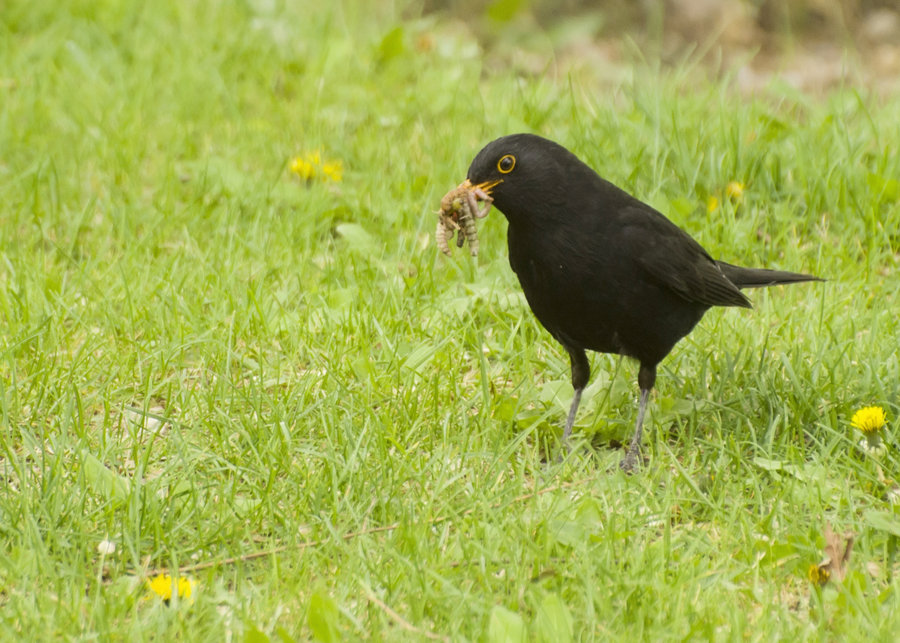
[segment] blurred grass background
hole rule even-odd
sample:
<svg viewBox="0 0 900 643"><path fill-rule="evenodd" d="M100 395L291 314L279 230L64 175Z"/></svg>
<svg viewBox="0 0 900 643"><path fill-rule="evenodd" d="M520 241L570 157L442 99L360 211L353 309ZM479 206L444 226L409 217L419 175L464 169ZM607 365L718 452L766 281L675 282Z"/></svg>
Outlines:
<svg viewBox="0 0 900 643"><path fill-rule="evenodd" d="M875 13L889 35L893 5L714 2L691 23L686 3L637 3L621 14L604 5L501 2L474 4L251 2L107 2L7 2L0 13L0 542L0 638L135 640L499 640L889 638L898 630L896 425L900 371L896 352L899 233L898 98L889 65L898 41L863 37ZM561 141L608 178L656 206L724 261L821 273L827 284L753 293L754 311L712 311L663 364L649 419L648 468L627 479L615 467L633 422L635 365L605 355L592 358L594 377L576 427L583 448L561 466L547 464L571 396L567 359L531 316L507 263L504 220L497 212L481 223L481 255L440 257L431 238L439 196L461 180L477 149L497 135L524 129ZM822 560L828 523L857 537L847 577L819 587L807 576ZM887 410L884 454L864 450L849 418L870 403ZM146 583L164 571L191 580L191 596L164 604ZM714 16L740 15L735 36Z"/></svg>

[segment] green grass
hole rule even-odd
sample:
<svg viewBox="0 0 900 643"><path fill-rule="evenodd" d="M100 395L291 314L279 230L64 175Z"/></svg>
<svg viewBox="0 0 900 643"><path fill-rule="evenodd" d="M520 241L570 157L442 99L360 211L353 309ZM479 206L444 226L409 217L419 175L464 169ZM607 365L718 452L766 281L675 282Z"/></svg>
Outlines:
<svg viewBox="0 0 900 643"><path fill-rule="evenodd" d="M900 248L900 99L849 86L824 96L802 95L777 82L753 98L689 65L663 71L633 60L612 85L581 67L538 76L518 68L515 42L494 25L496 46L484 52L461 22L344 2L329 9L261 2L110 2L6 2L0 24L0 638L100 640L425 640L427 632L462 640L662 640L891 639L900 627L896 552L900 511L885 495L900 466L895 447L878 462L859 451L848 419L860 405L883 405L893 428L900 414L897 304ZM717 257L736 263L815 272L828 283L751 292L755 310L712 310L662 365L648 420L647 467L625 478L609 441L628 439L636 410L636 366L609 356L593 356L593 382L577 422L580 449L562 465L547 464L571 397L566 355L532 318L506 260L505 220L496 212L481 224L481 256L440 257L431 238L439 198L460 180L482 143L520 129L540 133L567 145L610 179L658 206ZM847 579L813 591L806 571L821 560L827 522L857 536ZM193 600L167 605L147 594L144 575L191 565ZM291 158L314 150L343 164L343 181L302 183L288 171ZM747 184L740 204L723 197L733 179ZM111 555L97 553L104 538L117 544Z"/></svg>

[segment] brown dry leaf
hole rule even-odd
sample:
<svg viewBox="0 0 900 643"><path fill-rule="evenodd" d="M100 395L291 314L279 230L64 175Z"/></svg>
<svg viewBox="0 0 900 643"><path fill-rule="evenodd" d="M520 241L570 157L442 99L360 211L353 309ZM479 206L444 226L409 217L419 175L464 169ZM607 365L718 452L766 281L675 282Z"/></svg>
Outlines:
<svg viewBox="0 0 900 643"><path fill-rule="evenodd" d="M810 570L810 579L820 585L824 585L833 578L840 582L845 578L855 536L852 532L845 532L843 536L835 534L830 524L826 523L824 534L826 543L824 548L825 558L815 568Z"/></svg>
<svg viewBox="0 0 900 643"><path fill-rule="evenodd" d="M882 578L884 575L881 565L874 561L869 561L865 566L867 572L874 578Z"/></svg>

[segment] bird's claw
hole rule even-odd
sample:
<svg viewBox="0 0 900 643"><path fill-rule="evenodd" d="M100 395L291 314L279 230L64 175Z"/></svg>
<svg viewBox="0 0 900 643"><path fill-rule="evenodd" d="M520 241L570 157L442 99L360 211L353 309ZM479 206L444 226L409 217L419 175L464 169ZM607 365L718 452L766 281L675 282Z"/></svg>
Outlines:
<svg viewBox="0 0 900 643"><path fill-rule="evenodd" d="M639 468L638 461L638 453L629 449L619 464L620 469L625 473L630 475L636 473Z"/></svg>

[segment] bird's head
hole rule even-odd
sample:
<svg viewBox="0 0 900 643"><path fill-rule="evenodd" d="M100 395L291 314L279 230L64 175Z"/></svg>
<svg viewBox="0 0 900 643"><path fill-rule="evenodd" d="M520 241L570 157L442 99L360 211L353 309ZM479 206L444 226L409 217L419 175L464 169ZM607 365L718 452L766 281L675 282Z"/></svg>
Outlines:
<svg viewBox="0 0 900 643"><path fill-rule="evenodd" d="M493 199L493 205L503 213L510 221L527 219L539 215L541 210L560 202L564 199L573 169L584 165L565 148L551 141L532 134L515 134L499 138L489 143L476 155L468 170L467 182L483 191Z"/></svg>

